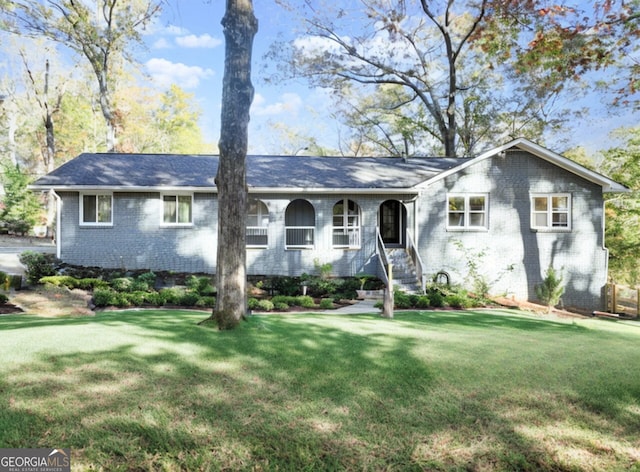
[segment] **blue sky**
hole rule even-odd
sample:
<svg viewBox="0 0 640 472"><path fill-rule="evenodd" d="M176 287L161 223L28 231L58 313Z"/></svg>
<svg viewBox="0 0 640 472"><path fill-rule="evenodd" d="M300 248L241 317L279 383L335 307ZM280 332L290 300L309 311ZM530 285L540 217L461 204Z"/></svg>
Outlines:
<svg viewBox="0 0 640 472"><path fill-rule="evenodd" d="M219 121L224 60L224 38L220 22L224 14L225 0L172 0L164 9L161 17L148 31L145 37L148 49L140 58L146 70L161 87L174 82L195 96L204 113L202 127L208 141L217 142L219 134ZM290 143L284 147L273 124L282 124L286 129L305 135L317 136L321 144L337 148L338 125L330 116L329 101L323 90L314 90L293 81L274 86L265 84L261 77L264 64L263 54L274 41L293 38L296 26L283 10L273 1L255 0L254 5L260 28L254 42L253 61L253 82L257 93L252 107L249 140L251 153L279 153L296 152L295 146L304 147L304 141ZM577 121L574 128L562 136L572 145L582 144L591 152L609 147L608 133L619 126L638 125L638 114L630 110L619 109L613 114L608 114L605 106L598 105L592 112Z"/></svg>
<svg viewBox="0 0 640 472"><path fill-rule="evenodd" d="M136 51L136 56L148 75L158 88L165 89L174 83L193 94L203 113L201 125L207 141L217 143L219 136L222 82L224 70L224 38L221 23L225 8L225 0L166 0L161 16L143 32L146 49ZM249 152L255 154L300 153L309 142L304 137L314 137L320 145L334 150L338 147L339 124L331 116L331 100L323 90L311 88L296 80L274 85L265 83L262 76L265 66L264 54L276 40L294 39L299 25L273 0L254 0L255 13L259 23L259 30L254 40L253 63L253 81L256 93L252 108L249 135ZM608 137L610 131L621 126L638 126L640 114L629 109L619 109L607 114L607 107L599 103L599 96L590 99L597 105L589 114L576 120L574 127L562 136L567 141L554 146L555 137L547 137L546 145L556 151L563 152L567 146L584 145L590 153L614 146ZM0 75L13 74L22 67L18 58L8 61L0 49ZM343 6L351 0L344 0L338 6ZM271 63L268 67L277 68L278 64ZM5 41L2 46L7 47L12 43ZM291 138L291 133L297 133L298 137Z"/></svg>
<svg viewBox="0 0 640 472"><path fill-rule="evenodd" d="M139 57L146 71L160 87L166 87L173 83L194 94L203 112L202 127L208 141L217 142L219 135L222 82L224 71L224 38L221 23L225 8L223 0L197 0L181 1L175 0L163 9L161 18L148 28L145 39L148 49ZM272 123L281 123L302 133L317 133L323 130L333 136L336 131L327 116L318 117L319 110L327 103L322 91L312 91L303 85L292 82L278 86L266 85L260 76L263 69L263 55L274 41L291 36L290 20L274 2L256 1L254 5L259 22L259 30L254 41L252 79L256 93L251 112L250 135L250 153L295 152L282 149Z"/></svg>

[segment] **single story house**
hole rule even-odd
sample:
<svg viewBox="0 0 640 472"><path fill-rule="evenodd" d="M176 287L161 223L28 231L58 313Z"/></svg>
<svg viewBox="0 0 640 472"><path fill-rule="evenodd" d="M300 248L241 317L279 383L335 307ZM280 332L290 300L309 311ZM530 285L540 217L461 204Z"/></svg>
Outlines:
<svg viewBox="0 0 640 472"><path fill-rule="evenodd" d="M365 272L386 279L389 264L395 264L395 279L413 278L419 287L437 275L453 283L470 284L471 267L489 283L491 292L535 301L535 289L551 265L564 276L564 305L588 310L603 309L603 288L607 280L608 253L604 245L604 193L629 191L625 186L525 139L517 139L474 158L363 158L288 156L247 156L247 181L250 202L246 222L247 272L254 275L299 275L313 272L317 265L331 264L333 276L352 276ZM37 180L32 190L54 190L58 200L56 236L58 257L69 264L110 268L164 270L198 273L216 273L217 205L215 178L219 157L211 155L183 155L84 153Z"/></svg>

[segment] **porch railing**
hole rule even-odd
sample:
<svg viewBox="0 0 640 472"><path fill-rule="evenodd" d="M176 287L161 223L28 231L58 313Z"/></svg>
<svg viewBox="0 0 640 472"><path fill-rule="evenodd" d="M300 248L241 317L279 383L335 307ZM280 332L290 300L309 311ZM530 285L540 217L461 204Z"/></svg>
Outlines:
<svg viewBox="0 0 640 472"><path fill-rule="evenodd" d="M380 278L385 285L385 286L390 287L393 279L392 274L392 266L387 257L384 243L380 233L379 228L376 228L376 253L378 262L381 267L381 271L380 272L381 276Z"/></svg>
<svg viewBox="0 0 640 472"><path fill-rule="evenodd" d="M286 239L285 248L313 248L314 244L314 237L315 227L311 226L288 226L286 229Z"/></svg>
<svg viewBox="0 0 640 472"><path fill-rule="evenodd" d="M414 265L416 273L421 289L421 293L425 293L426 283L426 276L423 263L417 248L409 231L406 232L407 247L407 251Z"/></svg>

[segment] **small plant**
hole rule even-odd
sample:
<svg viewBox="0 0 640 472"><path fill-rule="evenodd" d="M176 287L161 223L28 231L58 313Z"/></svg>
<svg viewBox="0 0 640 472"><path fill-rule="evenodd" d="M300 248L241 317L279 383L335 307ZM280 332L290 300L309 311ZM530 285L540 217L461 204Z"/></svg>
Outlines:
<svg viewBox="0 0 640 472"><path fill-rule="evenodd" d="M324 298L320 300L319 308L324 309L330 309L334 308L333 301L333 299L329 298Z"/></svg>
<svg viewBox="0 0 640 472"><path fill-rule="evenodd" d="M278 303L274 303L274 309L277 311L288 311L289 309L289 305L285 303L280 302Z"/></svg>
<svg viewBox="0 0 640 472"><path fill-rule="evenodd" d="M314 267L315 269L318 273L320 278L324 280L328 279L331 275L332 269L333 268L331 263L321 263L319 259L317 258L315 259L314 260Z"/></svg>
<svg viewBox="0 0 640 472"><path fill-rule="evenodd" d="M552 266L549 266L542 283L535 286L536 295L540 301L547 305L548 310L546 311L550 312L553 306L558 304L562 295L564 292L564 287L562 284L563 278L555 270Z"/></svg>

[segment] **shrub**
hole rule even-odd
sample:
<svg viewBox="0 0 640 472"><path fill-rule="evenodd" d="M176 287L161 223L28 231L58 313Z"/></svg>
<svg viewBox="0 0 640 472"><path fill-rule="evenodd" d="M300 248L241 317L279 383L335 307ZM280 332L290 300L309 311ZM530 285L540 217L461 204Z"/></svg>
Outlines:
<svg viewBox="0 0 640 472"><path fill-rule="evenodd" d="M445 304L446 304L454 308L464 309L469 308L473 306L473 301L468 297L466 293L462 292L457 293L452 293L446 296L444 300Z"/></svg>
<svg viewBox="0 0 640 472"><path fill-rule="evenodd" d="M255 298L251 297L253 298L249 298L247 302L247 308L251 310L255 310L259 308L259 300Z"/></svg>
<svg viewBox="0 0 640 472"><path fill-rule="evenodd" d="M425 295L420 295L422 296L419 296L415 305L418 308L427 308L431 306L430 303L431 303L429 297Z"/></svg>
<svg viewBox="0 0 640 472"><path fill-rule="evenodd" d="M50 254L44 254L33 251L26 251L19 255L20 262L26 267L27 278L27 282L31 284L37 284L42 277L51 276L56 274L55 263L55 258Z"/></svg>
<svg viewBox="0 0 640 472"><path fill-rule="evenodd" d="M216 297L212 296L204 296L199 298L195 305L199 307L214 308L216 304Z"/></svg>
<svg viewBox="0 0 640 472"><path fill-rule="evenodd" d="M307 308L311 308L315 307L315 303L312 297L307 295L303 296L299 296L295 298L295 305L298 306Z"/></svg>
<svg viewBox="0 0 640 472"><path fill-rule="evenodd" d="M111 286L115 291L120 292L127 292L133 289L134 280L130 277L121 277L115 278L111 281Z"/></svg>
<svg viewBox="0 0 640 472"><path fill-rule="evenodd" d="M206 276L196 277L198 276L190 275L186 280L186 286L191 290L203 296L208 295L213 295L216 291L212 284L211 278Z"/></svg>
<svg viewBox="0 0 640 472"><path fill-rule="evenodd" d="M272 296L271 300L274 305L280 304L284 304L288 306L291 306L296 304L296 298L298 297L283 295L277 295L273 297Z"/></svg>
<svg viewBox="0 0 640 472"><path fill-rule="evenodd" d="M439 291L434 289L435 290L430 290L428 294L430 305L430 306L438 308L439 307L443 307L444 305L444 298L443 294Z"/></svg>
<svg viewBox="0 0 640 472"><path fill-rule="evenodd" d="M294 296L300 294L301 288L300 279L295 277L279 276L271 278L271 288L279 294L283 295L287 295Z"/></svg>
<svg viewBox="0 0 640 472"><path fill-rule="evenodd" d="M146 292L150 290L151 287L149 285L146 281L142 280L140 280L136 278L132 282L130 287L129 290L133 292L138 291Z"/></svg>
<svg viewBox="0 0 640 472"><path fill-rule="evenodd" d="M155 286L156 278L156 274L151 271L146 273L141 274L136 277L136 280L140 282L146 283L149 288L153 288Z"/></svg>
<svg viewBox="0 0 640 472"><path fill-rule="evenodd" d="M93 300L94 304L98 307L103 307L115 305L117 293L109 288L101 288L95 290L93 294Z"/></svg>
<svg viewBox="0 0 640 472"><path fill-rule="evenodd" d="M197 293L189 291L187 291L182 294L178 299L178 304L181 306L195 306L200 298L200 297Z"/></svg>
<svg viewBox="0 0 640 472"><path fill-rule="evenodd" d="M4 304L8 302L8 296L0 293L0 304Z"/></svg>
<svg viewBox="0 0 640 472"><path fill-rule="evenodd" d="M132 291L134 292L120 294L130 305L135 306L141 306L145 304L146 300L146 291Z"/></svg>
<svg viewBox="0 0 640 472"><path fill-rule="evenodd" d="M333 301L333 299L329 298L324 298L322 299L321 300L319 306L322 309L330 309L334 308Z"/></svg>
<svg viewBox="0 0 640 472"><path fill-rule="evenodd" d="M176 305L180 305L180 300L185 290L175 287L167 288L162 289L159 293L163 302L162 304Z"/></svg>
<svg viewBox="0 0 640 472"><path fill-rule="evenodd" d="M54 275L42 277L39 281L40 284L50 284L59 287L64 286L72 289L78 287L78 279L71 276L61 275Z"/></svg>
<svg viewBox="0 0 640 472"><path fill-rule="evenodd" d="M269 300L259 300L258 305L258 309L264 311L272 311L274 308L274 304Z"/></svg>
<svg viewBox="0 0 640 472"><path fill-rule="evenodd" d="M289 309L289 305L286 303L278 302L280 303L274 303L274 309L278 311L288 311Z"/></svg>
<svg viewBox="0 0 640 472"><path fill-rule="evenodd" d="M563 277L559 276L553 267L549 265L542 283L535 286L536 295L540 301L547 305L549 312L552 307L558 304L562 295L564 292L564 288L562 285Z"/></svg>
<svg viewBox="0 0 640 472"><path fill-rule="evenodd" d="M144 298L145 304L156 306L161 306L164 304L164 300L160 293L153 291L149 292L144 292Z"/></svg>
<svg viewBox="0 0 640 472"><path fill-rule="evenodd" d="M400 309L405 309L412 308L411 300L409 296L405 293L401 291L396 290L394 293L394 304L395 308Z"/></svg>

